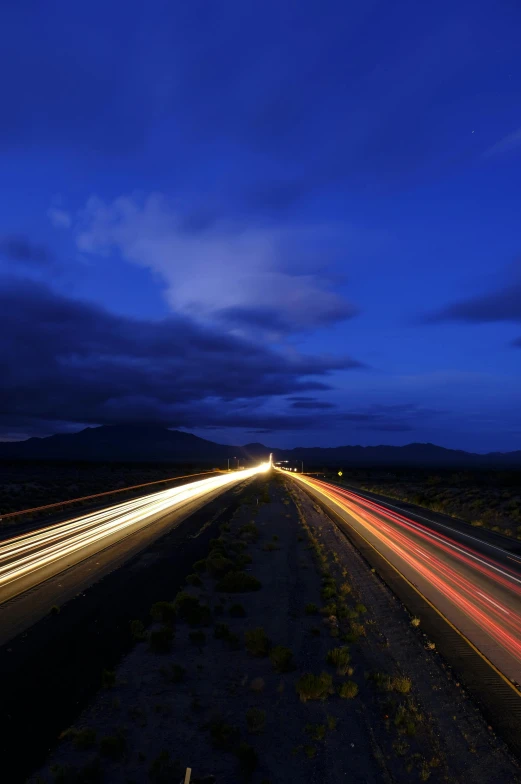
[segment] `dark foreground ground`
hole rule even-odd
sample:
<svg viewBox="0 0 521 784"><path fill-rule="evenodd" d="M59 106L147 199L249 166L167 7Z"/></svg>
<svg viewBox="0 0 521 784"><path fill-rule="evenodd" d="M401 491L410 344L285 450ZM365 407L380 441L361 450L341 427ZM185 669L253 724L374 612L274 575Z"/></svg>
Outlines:
<svg viewBox="0 0 521 784"><path fill-rule="evenodd" d="M519 782L519 766L451 676L432 642L411 623L411 617L329 518L301 490L283 479L257 480L242 494L242 503L219 517L219 536L206 528L196 554L184 552L183 574L192 573L173 602L181 582L166 564L179 562L177 548L157 544L164 580L156 584L154 570L147 575L154 583L154 601L165 601L152 609L154 620L148 630L134 625L136 644L115 668L116 657L98 664L107 667L104 686L81 712L87 693L68 711L73 723L31 782L178 782L188 765L193 769L193 781L240 782L390 782L442 781L493 784ZM103 635L113 629L110 619L118 606L111 605L104 614ZM145 618L151 606L143 601L133 618ZM60 665L79 672L64 655ZM121 617L118 622L120 636L124 628Z"/></svg>
<svg viewBox="0 0 521 784"><path fill-rule="evenodd" d="M150 605L162 596L174 593L182 586L193 561L204 555L220 521L232 513L237 504L239 488L224 494L119 568L63 606L58 614L48 616L24 633L0 647L0 671L2 675L2 692L0 706L0 780L12 783L25 780L26 775L41 762L60 734L102 684L104 670L111 670L134 643L129 621L136 619L148 621Z"/></svg>

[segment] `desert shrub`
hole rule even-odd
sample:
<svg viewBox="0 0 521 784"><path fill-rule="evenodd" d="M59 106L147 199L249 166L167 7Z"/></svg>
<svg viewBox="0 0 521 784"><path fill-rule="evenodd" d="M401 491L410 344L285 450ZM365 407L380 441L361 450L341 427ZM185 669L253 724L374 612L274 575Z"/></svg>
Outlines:
<svg viewBox="0 0 521 784"><path fill-rule="evenodd" d="M349 583L347 582L343 582L340 586L339 590L340 594L345 596L351 592L351 587Z"/></svg>
<svg viewBox="0 0 521 784"><path fill-rule="evenodd" d="M60 608L58 605L54 605L51 607L50 614L53 615L58 615L60 612Z"/></svg>
<svg viewBox="0 0 521 784"><path fill-rule="evenodd" d="M206 634L201 630L192 630L189 634L189 638L192 643L200 647L205 644L206 640Z"/></svg>
<svg viewBox="0 0 521 784"><path fill-rule="evenodd" d="M234 562L219 552L213 552L206 558L206 567L208 572L212 577L217 578L223 576L235 568Z"/></svg>
<svg viewBox="0 0 521 784"><path fill-rule="evenodd" d="M322 724L316 724L318 725L311 724L307 724L305 728L306 733L314 740L320 741L324 739L326 734L326 726Z"/></svg>
<svg viewBox="0 0 521 784"><path fill-rule="evenodd" d="M340 685L338 694L342 698L347 699L351 699L355 697L358 693L358 687L356 683L352 681L346 681Z"/></svg>
<svg viewBox="0 0 521 784"><path fill-rule="evenodd" d="M341 602L337 602L336 608L337 612L337 616L339 619L343 619L347 617L349 613L349 609L345 603Z"/></svg>
<svg viewBox="0 0 521 784"><path fill-rule="evenodd" d="M115 735L113 736L106 736L100 740L100 750L101 754L113 760L120 760L123 756L126 750L126 739L121 735Z"/></svg>
<svg viewBox="0 0 521 784"><path fill-rule="evenodd" d="M96 742L96 731L91 728L86 727L81 729L73 728L69 728L60 735L60 740L71 740L76 749L84 751L93 748Z"/></svg>
<svg viewBox="0 0 521 784"><path fill-rule="evenodd" d="M138 619L130 621L130 628L133 639L137 641L143 641L146 637L145 629L144 625L142 621Z"/></svg>
<svg viewBox="0 0 521 784"><path fill-rule="evenodd" d="M327 655L327 662L336 667L337 674L341 675L345 675L349 666L350 658L349 648L345 647L337 647L329 651Z"/></svg>
<svg viewBox="0 0 521 784"><path fill-rule="evenodd" d="M247 546L247 544L243 541L237 540L233 540L228 543L228 545L229 549L233 551L235 553L242 553Z"/></svg>
<svg viewBox="0 0 521 784"><path fill-rule="evenodd" d="M285 672L289 672L295 669L293 658L293 653L290 648L282 646L276 646L269 652L270 659L275 670L280 673Z"/></svg>
<svg viewBox="0 0 521 784"><path fill-rule="evenodd" d="M206 571L206 559L202 559L197 561L193 564L193 568L195 572L197 572L201 573L205 571Z"/></svg>
<svg viewBox="0 0 521 784"><path fill-rule="evenodd" d="M110 688L115 685L116 679L116 675L114 671L106 669L102 669L102 675L101 679L102 683L102 688Z"/></svg>
<svg viewBox="0 0 521 784"><path fill-rule="evenodd" d="M163 624L160 628L152 630L149 635L149 643L151 650L155 653L166 653L170 651L174 634L173 629L169 626Z"/></svg>
<svg viewBox="0 0 521 784"><path fill-rule="evenodd" d="M337 592L336 593L336 588L332 586L327 585L322 588L321 593L322 599L326 600L326 601L335 597Z"/></svg>
<svg viewBox="0 0 521 784"><path fill-rule="evenodd" d="M193 586L198 586L196 587L202 586L203 583L200 577L197 573L193 573L188 575L186 579L187 583Z"/></svg>
<svg viewBox="0 0 521 784"><path fill-rule="evenodd" d="M420 624L421 623L420 618L416 617L413 617L411 621L411 625L414 627L418 627Z"/></svg>
<svg viewBox="0 0 521 784"><path fill-rule="evenodd" d="M316 604L312 603L308 603L305 607L305 613L308 615L313 615L318 613L318 607Z"/></svg>
<svg viewBox="0 0 521 784"><path fill-rule="evenodd" d="M178 617L187 622L192 626L209 623L211 617L209 608L205 605L201 604L198 598L191 595L185 592L179 592L174 602L174 606Z"/></svg>
<svg viewBox="0 0 521 784"><path fill-rule="evenodd" d="M336 616L337 610L337 606L335 602L330 602L322 607L320 610L320 614L327 616L332 616L332 615Z"/></svg>
<svg viewBox="0 0 521 784"><path fill-rule="evenodd" d="M403 676L394 676L390 681L390 686L392 690L404 694L406 694L410 692L412 684L410 678Z"/></svg>
<svg viewBox="0 0 521 784"><path fill-rule="evenodd" d="M324 672L319 675L315 675L310 673L306 673L296 682L296 690L302 702L309 700L325 700L329 695L333 693L332 680L332 676L328 673Z"/></svg>
<svg viewBox="0 0 521 784"><path fill-rule="evenodd" d="M412 736L416 734L417 730L417 726L414 713L408 709L406 705L400 704L397 709L394 720L394 723L399 732Z"/></svg>
<svg viewBox="0 0 521 784"><path fill-rule="evenodd" d="M329 730L333 730L336 729L338 723L338 719L337 718L330 715L327 715L326 720L327 718L327 725Z"/></svg>
<svg viewBox="0 0 521 784"><path fill-rule="evenodd" d="M264 657L268 655L271 646L271 642L267 636L265 631L261 626L253 629L249 630L244 633L246 650L255 657Z"/></svg>
<svg viewBox="0 0 521 784"><path fill-rule="evenodd" d="M361 603L357 603L355 606L355 609L358 614L363 614L367 613L367 609L365 605Z"/></svg>
<svg viewBox="0 0 521 784"><path fill-rule="evenodd" d="M266 711L253 707L248 709L246 713L246 720L248 731L252 733L257 733L261 732L264 728L266 719Z"/></svg>
<svg viewBox="0 0 521 784"><path fill-rule="evenodd" d="M345 642L356 642L361 636L365 636L366 632L363 624L352 621L351 620L349 630L344 636Z"/></svg>
<svg viewBox="0 0 521 784"><path fill-rule="evenodd" d="M174 603L165 601L160 601L153 604L150 611L152 618L156 621L167 623L173 623L176 616L176 609Z"/></svg>
<svg viewBox="0 0 521 784"><path fill-rule="evenodd" d="M252 541L256 541L259 536L259 532L257 527L255 523L251 522L241 526L238 532L243 538L248 539Z"/></svg>
<svg viewBox="0 0 521 784"><path fill-rule="evenodd" d="M221 592L226 592L235 593L255 591L261 589L261 583L257 578L244 572L238 571L240 572L230 572L223 577L216 585L216 589Z"/></svg>
<svg viewBox="0 0 521 784"><path fill-rule="evenodd" d="M226 542L223 536L217 538L211 539L209 543L209 547L210 551L220 551L224 553L226 552Z"/></svg>
<svg viewBox="0 0 521 784"><path fill-rule="evenodd" d="M246 611L242 604L236 603L230 606L229 611L230 616L235 618L246 617Z"/></svg>

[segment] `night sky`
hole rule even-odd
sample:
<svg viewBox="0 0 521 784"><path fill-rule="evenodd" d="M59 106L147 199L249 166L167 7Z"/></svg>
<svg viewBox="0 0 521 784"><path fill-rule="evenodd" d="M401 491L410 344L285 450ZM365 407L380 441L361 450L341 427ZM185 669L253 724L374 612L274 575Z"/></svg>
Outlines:
<svg viewBox="0 0 521 784"><path fill-rule="evenodd" d="M0 9L0 374L0 439L11 440L121 422L160 423L225 443L260 441L273 446L405 443L418 440L477 451L521 449L521 6L514 0L414 2L285 2L193 2L32 2L5 0Z"/></svg>

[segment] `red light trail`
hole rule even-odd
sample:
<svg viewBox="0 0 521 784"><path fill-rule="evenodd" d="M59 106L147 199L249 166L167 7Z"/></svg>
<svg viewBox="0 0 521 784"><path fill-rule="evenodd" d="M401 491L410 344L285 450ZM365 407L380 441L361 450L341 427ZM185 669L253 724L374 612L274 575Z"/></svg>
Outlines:
<svg viewBox="0 0 521 784"><path fill-rule="evenodd" d="M432 527L346 489L309 477L297 475L292 477L303 483L360 534L400 572L509 679L517 683L521 682L521 558L475 537L469 537L455 529L450 533L440 532L439 528L450 529L432 522ZM468 539L473 539L473 545L469 547Z"/></svg>

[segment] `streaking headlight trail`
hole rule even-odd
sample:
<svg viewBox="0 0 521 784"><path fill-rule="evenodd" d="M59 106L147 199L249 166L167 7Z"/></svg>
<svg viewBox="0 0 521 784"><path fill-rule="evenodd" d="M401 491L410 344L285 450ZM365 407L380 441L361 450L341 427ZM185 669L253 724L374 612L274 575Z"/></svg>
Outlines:
<svg viewBox="0 0 521 784"><path fill-rule="evenodd" d="M0 544L0 603L5 601L49 578L165 516L169 513L197 500L208 501L231 486L268 470L271 463L265 463L256 467L204 479L135 499L98 511L12 538Z"/></svg>

